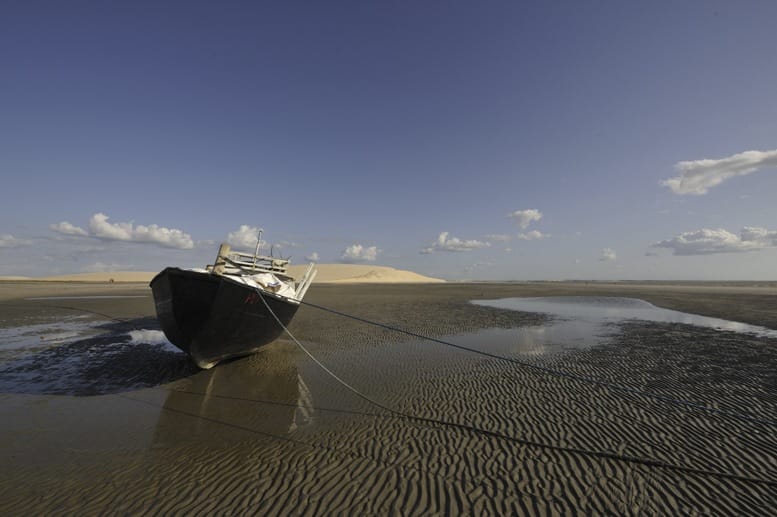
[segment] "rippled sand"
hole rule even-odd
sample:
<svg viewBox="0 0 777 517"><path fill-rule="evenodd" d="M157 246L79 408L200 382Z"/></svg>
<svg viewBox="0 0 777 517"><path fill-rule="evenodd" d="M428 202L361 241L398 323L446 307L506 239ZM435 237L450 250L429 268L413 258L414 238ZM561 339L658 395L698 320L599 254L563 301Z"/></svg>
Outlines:
<svg viewBox="0 0 777 517"><path fill-rule="evenodd" d="M602 514L767 514L774 511L777 488L777 341L673 323L632 322L610 328L601 345L571 349L517 349L511 345L509 329L543 324L544 316L472 305L467 300L516 296L593 294L584 286L565 293L530 285L442 285L426 286L329 286L310 289L308 301L513 358L526 364L509 363L370 327L308 307L301 309L290 329L318 358L368 398L412 418L391 413L350 392L318 368L288 339L279 340L257 355L201 372L156 338L151 299L23 300L24 296L7 296L0 303L5 329L76 319L83 337L72 339L58 327L32 343L19 335L0 344L0 446L3 453L0 514L92 513L423 514ZM748 323L773 326L772 322L757 315L777 309L777 297L757 293L713 293L697 304L707 315L721 317L727 304L749 315ZM667 307L687 310L699 293L644 291L642 298ZM146 286L117 286L111 294L143 295ZM581 378L591 378L627 389L613 389ZM678 399L724 413L677 404ZM543 368L566 372L567 376L553 375Z"/></svg>

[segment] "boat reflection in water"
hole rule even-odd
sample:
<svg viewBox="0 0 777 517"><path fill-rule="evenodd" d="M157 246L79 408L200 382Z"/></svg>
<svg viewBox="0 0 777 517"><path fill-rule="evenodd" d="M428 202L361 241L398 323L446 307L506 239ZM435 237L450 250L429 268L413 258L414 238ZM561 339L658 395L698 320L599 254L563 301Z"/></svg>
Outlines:
<svg viewBox="0 0 777 517"><path fill-rule="evenodd" d="M169 392L158 422L154 438L155 447L176 446L191 441L204 441L211 445L248 439L256 435L284 437L310 425L313 419L313 403L311 393L299 373L292 353L286 348L289 343L275 342L258 354L223 364L218 368L203 371L169 385Z"/></svg>

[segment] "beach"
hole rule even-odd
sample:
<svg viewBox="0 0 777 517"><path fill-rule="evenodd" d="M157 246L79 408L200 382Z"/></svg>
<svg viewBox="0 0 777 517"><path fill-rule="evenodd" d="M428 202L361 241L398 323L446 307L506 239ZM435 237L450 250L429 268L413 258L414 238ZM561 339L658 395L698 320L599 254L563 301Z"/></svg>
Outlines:
<svg viewBox="0 0 777 517"><path fill-rule="evenodd" d="M336 514L374 515L509 514L773 514L777 490L777 338L673 322L626 321L608 325L595 344L568 345L538 338L532 346L515 345L514 332L534 328L538 337L553 318L543 313L513 311L470 302L517 297L636 298L664 308L777 330L777 283L671 283L605 282L441 283L391 281L393 272L371 269L313 285L286 335L254 355L201 371L161 337L148 283L97 278L90 281L0 281L0 404L2 465L0 511L3 515L123 513ZM330 371L325 371L304 352L295 339Z"/></svg>

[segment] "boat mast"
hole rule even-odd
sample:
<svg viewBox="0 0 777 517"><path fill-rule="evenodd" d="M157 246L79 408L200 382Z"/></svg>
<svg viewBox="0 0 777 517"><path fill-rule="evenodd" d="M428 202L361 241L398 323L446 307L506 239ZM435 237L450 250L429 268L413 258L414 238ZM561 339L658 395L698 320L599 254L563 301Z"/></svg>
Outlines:
<svg viewBox="0 0 777 517"><path fill-rule="evenodd" d="M256 265L260 249L261 243L261 238L263 231L263 229L259 229L258 232L257 241L254 255L253 260L253 266L256 267Z"/></svg>

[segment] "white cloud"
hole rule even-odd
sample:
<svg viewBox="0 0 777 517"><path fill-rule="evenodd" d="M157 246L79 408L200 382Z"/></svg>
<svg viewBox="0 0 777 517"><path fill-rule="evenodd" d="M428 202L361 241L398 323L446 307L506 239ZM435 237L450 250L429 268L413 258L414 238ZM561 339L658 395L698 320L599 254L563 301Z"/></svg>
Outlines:
<svg viewBox="0 0 777 517"><path fill-rule="evenodd" d="M544 234L537 230L533 230L528 232L522 233L518 235L518 238L522 240L538 240L550 237L548 234Z"/></svg>
<svg viewBox="0 0 777 517"><path fill-rule="evenodd" d="M730 253L756 251L773 247L777 247L777 231L756 227L743 227L739 236L724 229L703 229L696 231L682 233L669 240L665 240L652 244L652 247L673 249L673 255L704 255L722 253Z"/></svg>
<svg viewBox="0 0 777 517"><path fill-rule="evenodd" d="M132 234L132 241L153 243L168 247L182 249L192 249L194 244L191 236L177 229L170 229L153 224L148 226L141 225L137 225Z"/></svg>
<svg viewBox="0 0 777 517"><path fill-rule="evenodd" d="M305 257L305 260L311 262L318 262L320 259L318 252L314 252L309 255Z"/></svg>
<svg viewBox="0 0 777 517"><path fill-rule="evenodd" d="M777 167L777 150L770 151L747 151L720 159L706 159L690 161L682 161L675 164L675 169L679 172L678 176L660 181L661 185L668 187L676 194L685 194L702 195L707 193L708 189L715 186L732 177L750 174L762 168Z"/></svg>
<svg viewBox="0 0 777 517"><path fill-rule="evenodd" d="M29 245L31 245L33 241L20 239L9 234L0 235L0 248L11 248Z"/></svg>
<svg viewBox="0 0 777 517"><path fill-rule="evenodd" d="M603 248L599 260L602 261L613 261L617 259L616 251L610 248Z"/></svg>
<svg viewBox="0 0 777 517"><path fill-rule="evenodd" d="M353 262L363 262L367 261L371 262L375 261L380 250L375 246L366 247L359 244L353 244L345 249L342 254L341 259L344 262L352 263Z"/></svg>
<svg viewBox="0 0 777 517"><path fill-rule="evenodd" d="M247 225L241 225L238 230L229 233L227 237L227 243L234 248L244 250L255 250L259 233L263 230L260 228ZM260 245L264 247L268 244L263 240Z"/></svg>
<svg viewBox="0 0 777 517"><path fill-rule="evenodd" d="M89 225L90 234L95 237L111 240L131 241L132 237L132 231L133 227L132 223L118 223L114 224L108 222L109 217L101 213L97 213L90 218Z"/></svg>
<svg viewBox="0 0 777 517"><path fill-rule="evenodd" d="M429 254L436 251L459 252L471 251L480 248L489 247L491 243L474 240L462 240L456 237L448 237L450 232L441 232L435 242L429 247L425 248L420 251L421 254Z"/></svg>
<svg viewBox="0 0 777 517"><path fill-rule="evenodd" d="M108 240L115 240L133 242L153 243L166 247L182 249L193 249L193 241L190 235L176 229L171 229L152 224L148 226L140 225L135 226L131 223L112 223L108 222L109 217L101 212L91 216L88 227L90 236Z"/></svg>
<svg viewBox="0 0 777 517"><path fill-rule="evenodd" d="M761 227L745 227L740 231L742 241L754 242L753 241L762 243L766 246L777 246L777 231L771 231Z"/></svg>
<svg viewBox="0 0 777 517"><path fill-rule="evenodd" d="M538 221L542 218L543 214L539 210L535 209L527 209L523 210L517 210L507 215L512 218L515 223L519 225L522 229L526 229L533 221Z"/></svg>
<svg viewBox="0 0 777 517"><path fill-rule="evenodd" d="M102 213L96 213L90 218L87 231L66 221L50 225L50 230L66 235L92 237L107 240L112 240L158 244L164 247L183 249L192 249L194 244L190 235L185 233L180 230L161 227L155 224L134 226L133 223L112 223L108 222L109 217Z"/></svg>
<svg viewBox="0 0 777 517"><path fill-rule="evenodd" d="M66 221L64 221L57 224L51 224L50 229L56 232L67 235L88 236L88 232L81 228L73 225Z"/></svg>

